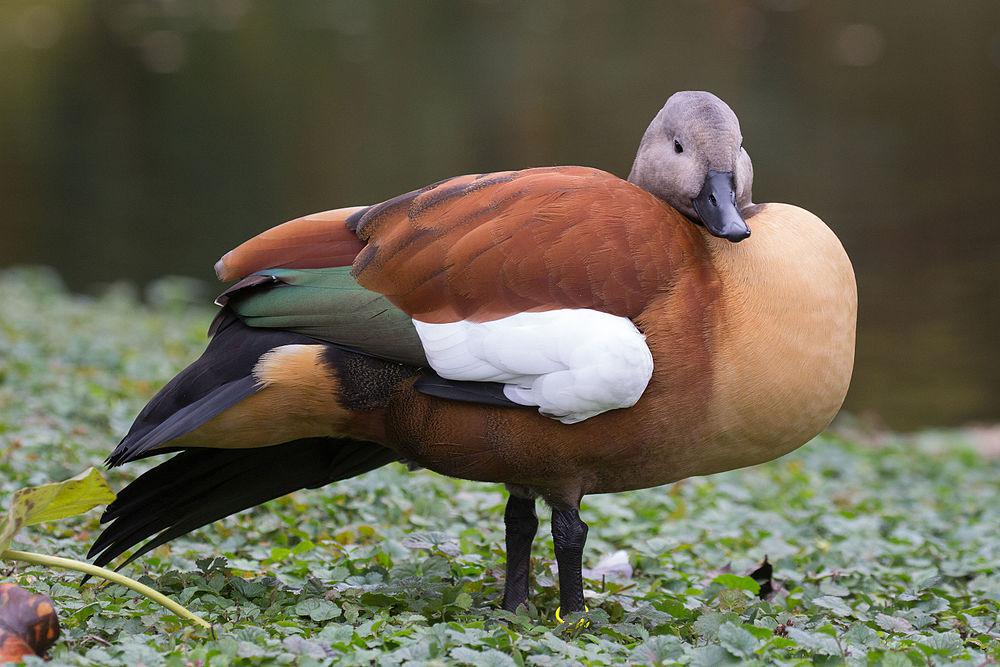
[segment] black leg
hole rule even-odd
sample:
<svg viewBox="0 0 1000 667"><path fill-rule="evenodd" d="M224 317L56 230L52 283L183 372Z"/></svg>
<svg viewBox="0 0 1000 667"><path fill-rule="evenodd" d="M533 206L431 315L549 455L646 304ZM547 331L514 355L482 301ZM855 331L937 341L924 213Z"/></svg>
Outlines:
<svg viewBox="0 0 1000 667"><path fill-rule="evenodd" d="M582 557L589 526L580 518L578 509L564 510L554 509L552 513L552 532L558 569L560 592L560 610L563 617L571 613L584 610L584 601L582 575Z"/></svg>
<svg viewBox="0 0 1000 667"><path fill-rule="evenodd" d="M513 612L527 601L529 589L530 559L531 546L537 530L538 522L535 510L535 500L511 495L506 506L504 518L506 531L506 553L507 557L506 576L502 606L504 610Z"/></svg>

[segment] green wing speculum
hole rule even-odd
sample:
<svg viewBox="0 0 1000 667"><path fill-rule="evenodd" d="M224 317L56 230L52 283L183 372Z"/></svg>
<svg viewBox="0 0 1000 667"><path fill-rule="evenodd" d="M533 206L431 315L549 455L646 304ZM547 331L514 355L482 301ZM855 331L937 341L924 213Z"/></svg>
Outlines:
<svg viewBox="0 0 1000 667"><path fill-rule="evenodd" d="M232 310L249 326L286 329L326 341L346 346L365 353L417 366L427 366L425 354L410 317L380 294L361 287L351 275L351 266L311 269L270 269L251 274L231 287L218 298L217 303Z"/></svg>

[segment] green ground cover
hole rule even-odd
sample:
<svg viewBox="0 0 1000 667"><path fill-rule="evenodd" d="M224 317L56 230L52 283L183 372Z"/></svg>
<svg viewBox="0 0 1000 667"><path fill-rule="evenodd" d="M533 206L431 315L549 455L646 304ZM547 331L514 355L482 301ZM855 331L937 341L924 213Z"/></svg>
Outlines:
<svg viewBox="0 0 1000 667"><path fill-rule="evenodd" d="M503 489L391 466L320 491L300 492L176 540L126 570L217 624L215 636L190 627L121 587L78 586L80 575L0 562L0 577L54 598L65 630L49 664L91 665L436 664L514 665L609 664L782 664L983 665L1000 660L1000 461L975 452L961 432L938 432L906 437L843 434L820 437L792 455L766 465L645 491L586 498L582 515L591 527L585 566L591 568L589 626L557 626L552 616L558 601L547 522L543 520L535 550L533 607L516 617L494 607L501 589ZM154 284L142 306L132 289L112 286L99 297L69 296L49 272L0 272L0 506L19 487L67 478L103 460L150 394L201 351L211 310L189 305L190 287L178 280ZM26 529L16 547L81 559L96 534L98 511L80 518ZM747 574L767 555L774 568L776 595L760 601ZM630 571L599 572L601 558L625 550ZM116 490L145 467L133 465L108 475Z"/></svg>

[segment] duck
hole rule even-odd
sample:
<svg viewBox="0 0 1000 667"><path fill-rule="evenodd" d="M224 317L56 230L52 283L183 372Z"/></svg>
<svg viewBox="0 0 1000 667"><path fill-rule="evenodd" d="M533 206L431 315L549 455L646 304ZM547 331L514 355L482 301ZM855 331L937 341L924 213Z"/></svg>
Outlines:
<svg viewBox="0 0 1000 667"><path fill-rule="evenodd" d="M315 489L399 461L454 478L506 485L509 495L504 512L506 563L501 608L512 612L528 602L531 548L538 528L537 499L549 505L559 589L558 617L586 609L582 565L588 527L579 514L584 496L648 488L770 461L804 445L829 425L845 400L854 364L857 292L852 264L834 232L815 215L792 204L752 202L753 169L737 116L725 102L707 91L684 91L672 94L644 131L628 179L591 167L559 166L465 175L443 180L376 204L335 209L292 220L262 233L225 254L214 267L219 278L232 284L221 294L205 352L154 395L106 461L111 467L170 452L174 455L128 483L101 518L106 526L89 553L102 566L135 548L119 568L173 539L219 519L300 489Z"/></svg>

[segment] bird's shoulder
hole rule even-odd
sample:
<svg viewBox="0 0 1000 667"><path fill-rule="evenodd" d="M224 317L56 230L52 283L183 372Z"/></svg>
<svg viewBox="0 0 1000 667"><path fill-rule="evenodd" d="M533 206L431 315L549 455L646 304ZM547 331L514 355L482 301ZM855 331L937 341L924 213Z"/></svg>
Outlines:
<svg viewBox="0 0 1000 667"><path fill-rule="evenodd" d="M637 315L660 289L668 285L683 256L689 255L694 239L683 216L653 195L612 174L592 167L546 167L454 177L355 212L346 223L366 245L353 262L353 273L362 286L385 295L417 319L434 322L462 319L487 320L527 311L561 308L590 308L628 317Z"/></svg>

